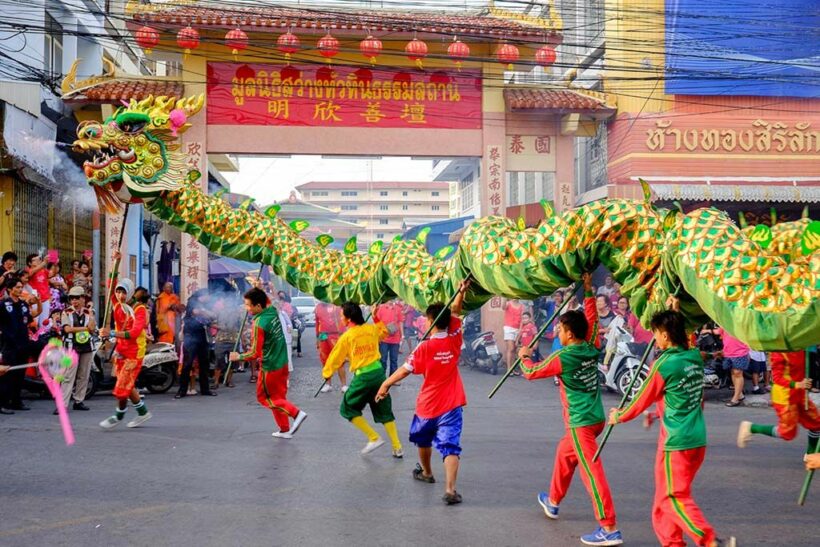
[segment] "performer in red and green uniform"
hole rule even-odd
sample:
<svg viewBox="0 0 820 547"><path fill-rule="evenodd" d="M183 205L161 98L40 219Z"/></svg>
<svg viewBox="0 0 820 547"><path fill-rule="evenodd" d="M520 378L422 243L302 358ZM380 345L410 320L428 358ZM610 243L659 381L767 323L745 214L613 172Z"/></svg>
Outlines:
<svg viewBox="0 0 820 547"><path fill-rule="evenodd" d="M820 413L808 396L813 381L805 376L806 350L790 352L777 352L771 354L771 371L774 384L771 391L771 400L778 417L778 425L755 424L749 421L741 421L736 444L743 449L755 433L790 441L796 437L799 424L808 430L808 445L805 454L811 454L815 452L820 434Z"/></svg>
<svg viewBox="0 0 820 547"><path fill-rule="evenodd" d="M673 309L658 313L652 318L651 327L657 346L662 352L653 365L643 385L627 408L610 410L609 423L614 425L634 419L655 403L661 424L655 468L655 496L652 515L653 527L660 544L665 547L685 547L684 532L700 546L723 545L691 496L691 485L704 459L707 441L703 409L703 362L698 349L690 349L684 326L686 321L673 302ZM733 537L728 545L735 545Z"/></svg>
<svg viewBox="0 0 820 547"><path fill-rule="evenodd" d="M614 506L601 460L593 461L593 456L597 450L596 438L603 430L605 421L597 372L599 350L593 345L597 337L597 312L590 274L584 274L584 312L570 311L563 314L558 320L556 331L563 348L537 364L530 360L533 349L524 347L519 350L524 376L529 380L553 377L560 378L560 394L567 433L558 443L549 495L542 491L537 497L547 517L557 519L560 502L566 495L576 468L580 463L582 470L581 477L592 500L595 516L600 526L592 533L581 537L582 543L589 545L619 545L623 543L622 534L617 528Z"/></svg>
<svg viewBox="0 0 820 547"><path fill-rule="evenodd" d="M260 404L271 409L279 430L272 433L276 438L291 439L308 415L286 399L287 395L288 367L288 348L277 309L270 305L266 293L257 287L244 294L245 308L253 317L251 346L246 353L230 352L229 361L261 360L261 369L257 381L257 399ZM289 417L294 420L291 427Z"/></svg>
<svg viewBox="0 0 820 547"><path fill-rule="evenodd" d="M323 368L333 348L338 341L345 328L343 322L341 309L337 306L327 303L321 302L316 305L315 312L315 323L318 355ZM343 392L347 391L347 386L346 375L344 367L340 367L337 372L341 383L341 388ZM332 391L332 376L320 390L324 393Z"/></svg>
<svg viewBox="0 0 820 547"><path fill-rule="evenodd" d="M107 326L99 330L102 339L111 336L116 339L113 365L117 380L112 394L117 400L116 413L98 424L105 429L111 429L123 421L129 399L137 412L137 416L126 425L130 428L137 427L152 417L152 414L148 411L135 386L142 364L146 349L146 335L148 324L148 312L146 304L149 299L147 289L140 287L135 290L133 282L128 278L116 283L113 298L113 314L115 330L111 331ZM127 305L133 295L135 300L134 307Z"/></svg>

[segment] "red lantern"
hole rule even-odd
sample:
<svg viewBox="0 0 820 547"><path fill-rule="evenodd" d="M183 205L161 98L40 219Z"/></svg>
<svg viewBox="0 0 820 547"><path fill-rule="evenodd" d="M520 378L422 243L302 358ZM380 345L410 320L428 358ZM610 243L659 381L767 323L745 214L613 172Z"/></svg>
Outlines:
<svg viewBox="0 0 820 547"><path fill-rule="evenodd" d="M426 43L415 38L406 44L405 51L408 57L412 61L414 61L418 69L423 69L422 61L429 51Z"/></svg>
<svg viewBox="0 0 820 547"><path fill-rule="evenodd" d="M464 43L457 39L455 39L448 48L448 55L455 60L455 63L459 72L461 69L462 63L461 59L467 58L470 54L470 50L468 46Z"/></svg>
<svg viewBox="0 0 820 547"><path fill-rule="evenodd" d="M280 79L284 82L288 80L292 82L295 81L301 77L301 72L291 65L287 65L281 69L280 74Z"/></svg>
<svg viewBox="0 0 820 547"><path fill-rule="evenodd" d="M326 58L328 63L330 63L332 58L339 53L339 41L328 32L328 33L317 42L317 47L321 55Z"/></svg>
<svg viewBox="0 0 820 547"><path fill-rule="evenodd" d="M190 54L191 50L195 49L199 46L200 38L198 31L193 28L190 25L180 30L177 34L177 44L184 49L184 54L186 55Z"/></svg>
<svg viewBox="0 0 820 547"><path fill-rule="evenodd" d="M317 69L315 78L316 82L322 82L327 84L331 82L335 79L334 71L332 67L325 66Z"/></svg>
<svg viewBox="0 0 820 547"><path fill-rule="evenodd" d="M136 32L135 37L137 44L145 50L145 53L150 55L152 49L158 45L160 40L158 31L148 26L143 26Z"/></svg>
<svg viewBox="0 0 820 547"><path fill-rule="evenodd" d="M548 67L554 63L556 59L556 51L552 47L545 45L536 51L535 55L535 59L538 64L543 67Z"/></svg>
<svg viewBox="0 0 820 547"><path fill-rule="evenodd" d="M227 47L231 48L233 54L235 58L238 54L238 53L248 47L249 39L246 33L238 27L228 32L225 37L225 42Z"/></svg>
<svg viewBox="0 0 820 547"><path fill-rule="evenodd" d="M513 65L519 58L519 51L517 47L511 44L506 43L501 45L496 52L496 56L499 61L507 65L508 70L514 69Z"/></svg>
<svg viewBox="0 0 820 547"><path fill-rule="evenodd" d="M369 35L359 43L359 49L364 56L370 59L371 64L375 64L376 58L382 50L382 42L371 35Z"/></svg>
<svg viewBox="0 0 820 547"><path fill-rule="evenodd" d="M278 49L285 54L285 57L289 62L291 54L297 52L300 48L300 42L298 37L289 31L288 32L280 36L277 40Z"/></svg>

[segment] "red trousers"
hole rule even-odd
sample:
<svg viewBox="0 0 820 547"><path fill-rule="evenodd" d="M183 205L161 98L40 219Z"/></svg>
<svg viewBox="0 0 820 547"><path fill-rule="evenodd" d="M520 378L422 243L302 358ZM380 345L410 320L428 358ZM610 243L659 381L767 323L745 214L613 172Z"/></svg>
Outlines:
<svg viewBox="0 0 820 547"><path fill-rule="evenodd" d="M114 357L114 372L117 378L113 394L115 398L120 400L128 398L135 387L142 365L143 359L128 359L121 357Z"/></svg>
<svg viewBox="0 0 820 547"><path fill-rule="evenodd" d="M321 364L324 365L332 350L335 345L339 339L339 334L329 334L327 339L323 341L319 341L318 352Z"/></svg>
<svg viewBox="0 0 820 547"><path fill-rule="evenodd" d="M810 431L820 431L820 414L812 401L809 401L808 410L806 410L804 401L790 402L788 405L784 404L773 403L778 419L777 433L779 437L787 441L793 440L797 436L798 424Z"/></svg>
<svg viewBox="0 0 820 547"><path fill-rule="evenodd" d="M616 518L613 502L601 460L593 463L592 459L597 449L596 437L603 431L604 422L597 424L568 429L566 434L559 442L557 447L550 489L550 499L555 503L559 504L566 494L571 483L576 468L580 463L581 469L581 477L592 501L595 517L601 526L615 526Z"/></svg>
<svg viewBox="0 0 820 547"><path fill-rule="evenodd" d="M257 399L260 404L271 409L276 422L282 432L287 432L290 428L289 417L294 419L299 412L298 408L286 399L287 393L287 382L289 373L286 365L281 368L273 371L260 371L257 381Z"/></svg>
<svg viewBox="0 0 820 547"><path fill-rule="evenodd" d="M653 527L657 537L663 547L684 547L686 543L683 537L684 532L691 537L697 545L707 545L716 539L715 532L691 496L691 485L704 459L706 447L675 451L664 451L660 446L656 456L655 475L655 494L652 517Z"/></svg>

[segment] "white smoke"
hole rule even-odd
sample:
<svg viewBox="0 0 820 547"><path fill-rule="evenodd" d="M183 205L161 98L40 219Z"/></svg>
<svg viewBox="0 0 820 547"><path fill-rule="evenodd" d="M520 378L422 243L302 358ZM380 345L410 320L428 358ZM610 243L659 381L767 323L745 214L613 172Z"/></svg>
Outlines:
<svg viewBox="0 0 820 547"><path fill-rule="evenodd" d="M60 188L66 206L76 205L78 212L92 212L98 207L95 193L88 183L83 170L62 150L55 147L52 174L51 180Z"/></svg>

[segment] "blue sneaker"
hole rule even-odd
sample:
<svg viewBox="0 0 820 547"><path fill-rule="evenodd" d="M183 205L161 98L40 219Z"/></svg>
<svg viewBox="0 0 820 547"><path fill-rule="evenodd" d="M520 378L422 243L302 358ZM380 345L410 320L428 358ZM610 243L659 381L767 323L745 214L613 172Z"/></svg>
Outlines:
<svg viewBox="0 0 820 547"><path fill-rule="evenodd" d="M548 493L544 492L540 492L537 497L539 503L543 509L546 516L551 519L555 520L559 518L558 514L559 512L559 507L550 503Z"/></svg>
<svg viewBox="0 0 820 547"><path fill-rule="evenodd" d="M623 543L621 531L617 530L613 532L607 532L600 526L591 534L585 535L580 538L582 543L587 545L602 546L609 546L620 545Z"/></svg>

